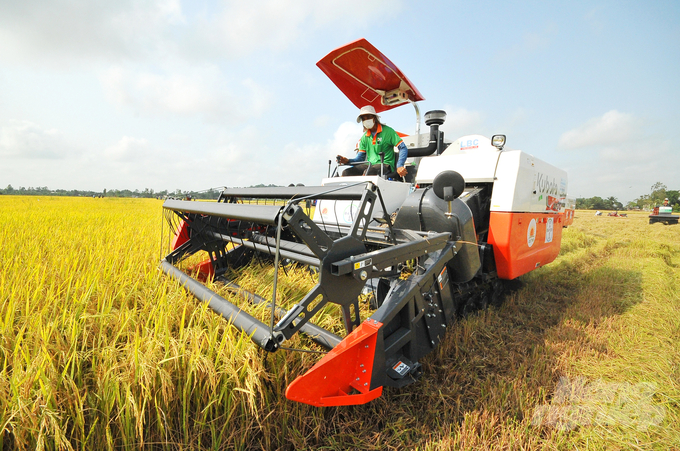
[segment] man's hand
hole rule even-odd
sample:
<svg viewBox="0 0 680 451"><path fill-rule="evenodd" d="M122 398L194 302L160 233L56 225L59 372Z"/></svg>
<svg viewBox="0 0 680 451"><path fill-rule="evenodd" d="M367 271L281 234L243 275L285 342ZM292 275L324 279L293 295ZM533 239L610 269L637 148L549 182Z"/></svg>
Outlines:
<svg viewBox="0 0 680 451"><path fill-rule="evenodd" d="M343 156L339 155L338 154L336 158L338 163L343 164L347 164L349 161L349 159Z"/></svg>
<svg viewBox="0 0 680 451"><path fill-rule="evenodd" d="M407 170L404 166L397 168L397 173L402 177L406 176L407 174Z"/></svg>

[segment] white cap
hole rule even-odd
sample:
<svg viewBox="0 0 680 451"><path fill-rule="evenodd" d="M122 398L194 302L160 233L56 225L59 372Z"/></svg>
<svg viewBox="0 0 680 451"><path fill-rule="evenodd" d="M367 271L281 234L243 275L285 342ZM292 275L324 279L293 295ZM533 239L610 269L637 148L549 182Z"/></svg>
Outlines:
<svg viewBox="0 0 680 451"><path fill-rule="evenodd" d="M369 105L362 107L357 118L357 123L361 123L361 116L364 115L370 115L368 114L375 116L379 122L380 118L376 113L374 107L370 105Z"/></svg>

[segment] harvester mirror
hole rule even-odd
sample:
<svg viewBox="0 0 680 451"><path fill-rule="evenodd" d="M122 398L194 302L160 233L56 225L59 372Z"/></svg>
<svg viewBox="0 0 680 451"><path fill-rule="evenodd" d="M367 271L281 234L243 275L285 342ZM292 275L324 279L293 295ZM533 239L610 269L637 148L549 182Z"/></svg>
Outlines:
<svg viewBox="0 0 680 451"><path fill-rule="evenodd" d="M503 148L506 142L506 136L504 135L495 135L493 136L492 137L492 145L500 150L503 150Z"/></svg>
<svg viewBox="0 0 680 451"><path fill-rule="evenodd" d="M452 215L452 201L457 198L463 193L465 186L464 178L457 172L453 171L443 171L436 176L433 181L433 190L436 196L442 199L448 203L448 210L445 214L449 219Z"/></svg>
<svg viewBox="0 0 680 451"><path fill-rule="evenodd" d="M452 171L443 171L436 176L433 181L433 192L441 199L449 202L459 197L463 193L465 186L464 178L458 172Z"/></svg>

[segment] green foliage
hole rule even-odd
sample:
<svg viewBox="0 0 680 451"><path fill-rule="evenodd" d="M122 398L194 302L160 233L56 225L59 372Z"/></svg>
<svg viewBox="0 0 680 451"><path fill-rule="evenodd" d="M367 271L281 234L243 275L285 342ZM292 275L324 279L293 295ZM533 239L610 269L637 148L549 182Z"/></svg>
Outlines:
<svg viewBox="0 0 680 451"><path fill-rule="evenodd" d="M614 197L610 197L606 199L602 199L601 197L596 196L591 198L578 198L576 201L576 209L604 210L623 210L623 204Z"/></svg>
<svg viewBox="0 0 680 451"><path fill-rule="evenodd" d="M153 198L162 199L169 197L216 200L218 198L222 188L210 188L206 190L198 191L189 191L178 189L171 191L166 190L158 191L147 188L141 191L136 189L132 191L127 189L122 190L114 189L110 190L104 189L102 191L80 190L62 190L64 189L50 190L47 186L34 188L33 187L14 189L10 183L4 190L0 188L0 194L4 194L52 196L87 197L93 197L97 198L102 197L139 198ZM273 187L277 185L265 185L261 184L254 187Z"/></svg>
<svg viewBox="0 0 680 451"><path fill-rule="evenodd" d="M669 204L674 207L674 211L680 210L680 201L679 197L680 191L676 190L668 190L666 186L662 182L657 182L650 187L650 194L642 195L636 199L627 203L625 208L629 210L635 209L646 210L650 210L656 206L662 205L665 198L669 198ZM590 210L622 210L625 206L613 196L605 199L598 196L588 198L578 198L576 201L576 208Z"/></svg>

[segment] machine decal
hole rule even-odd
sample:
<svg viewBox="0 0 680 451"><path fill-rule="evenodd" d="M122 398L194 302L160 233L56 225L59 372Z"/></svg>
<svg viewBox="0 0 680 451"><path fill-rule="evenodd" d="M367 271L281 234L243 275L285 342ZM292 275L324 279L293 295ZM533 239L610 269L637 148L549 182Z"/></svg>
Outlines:
<svg viewBox="0 0 680 451"><path fill-rule="evenodd" d="M449 280L447 269L448 268L444 267L438 277L438 281L440 286L440 289L443 289L447 284Z"/></svg>
<svg viewBox="0 0 680 451"><path fill-rule="evenodd" d="M460 150L466 150L475 149L479 147L479 142L478 138L473 140L467 140L466 142L462 141L460 143Z"/></svg>
<svg viewBox="0 0 680 451"><path fill-rule="evenodd" d="M529 247L532 247L535 241L536 233L536 221L535 219L531 219L527 231L527 243Z"/></svg>
<svg viewBox="0 0 680 451"><path fill-rule="evenodd" d="M560 200L559 198L548 195L546 201L546 211L559 211L561 206Z"/></svg>
<svg viewBox="0 0 680 451"><path fill-rule="evenodd" d="M553 218L549 218L547 219L546 228L545 243L549 243L552 242L553 238Z"/></svg>
<svg viewBox="0 0 680 451"><path fill-rule="evenodd" d="M357 262L354 264L354 268L355 270L360 269L369 265L371 265L372 261L370 258L359 262Z"/></svg>
<svg viewBox="0 0 680 451"><path fill-rule="evenodd" d="M395 365L394 365L392 369L399 374L399 375L404 376L408 373L409 369L410 369L409 366L404 363L400 361Z"/></svg>
<svg viewBox="0 0 680 451"><path fill-rule="evenodd" d="M551 194L556 196L558 193L558 187L556 182L554 178L552 180L548 179L548 176L539 172L537 176L537 186L538 192L543 193Z"/></svg>
<svg viewBox="0 0 680 451"><path fill-rule="evenodd" d="M345 209L343 213L343 219L346 224L351 224L356 216L357 208L357 206L353 204L355 203L350 203Z"/></svg>

